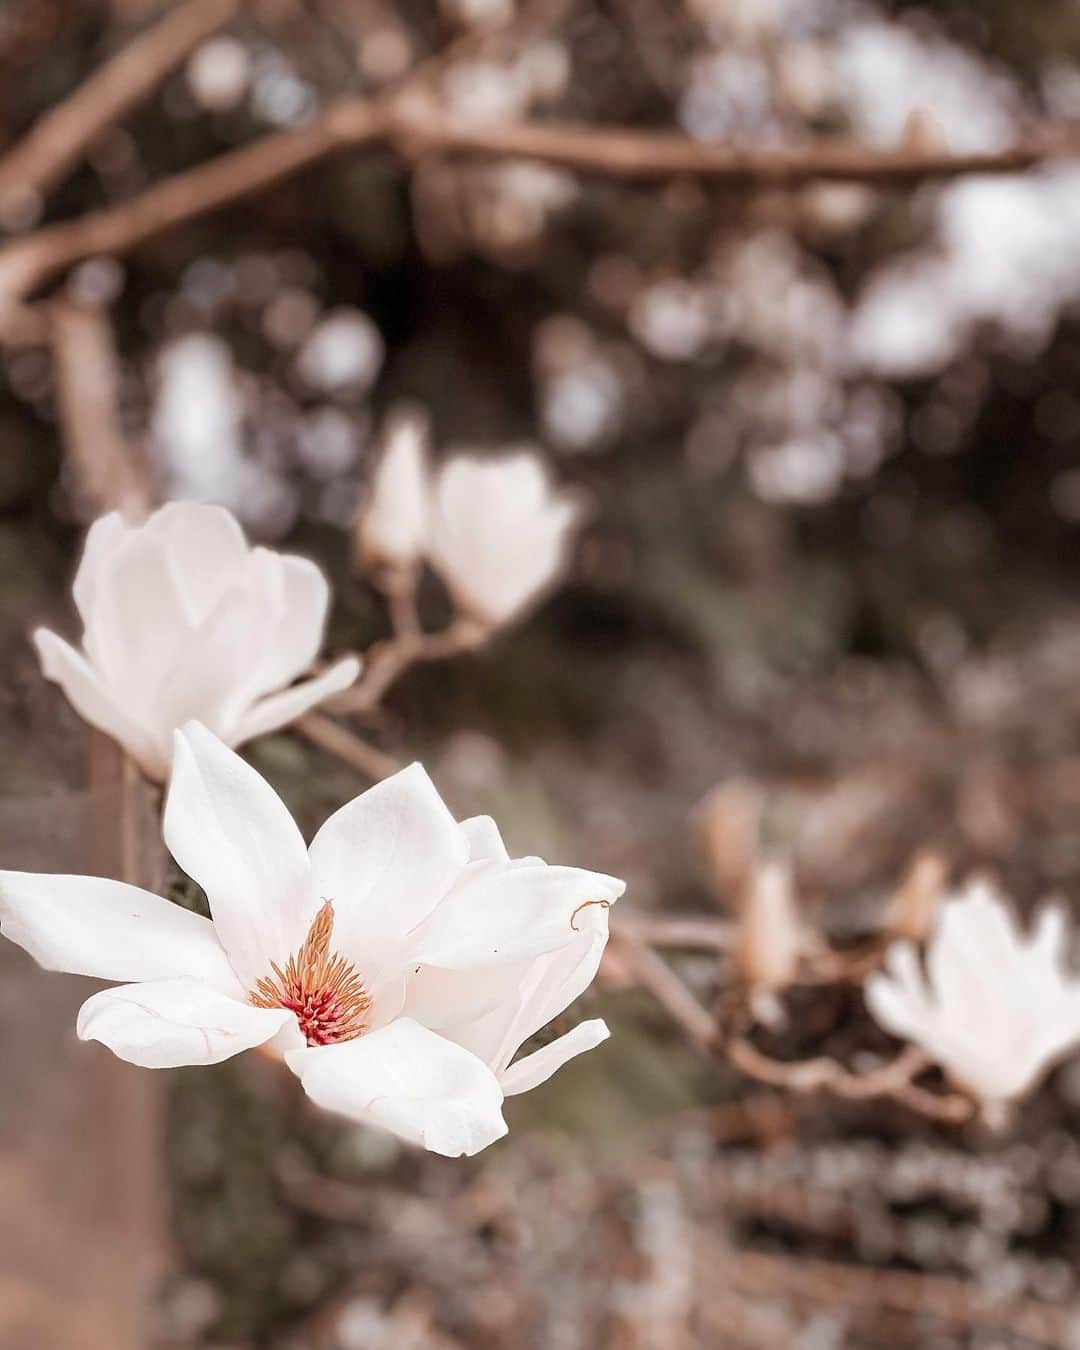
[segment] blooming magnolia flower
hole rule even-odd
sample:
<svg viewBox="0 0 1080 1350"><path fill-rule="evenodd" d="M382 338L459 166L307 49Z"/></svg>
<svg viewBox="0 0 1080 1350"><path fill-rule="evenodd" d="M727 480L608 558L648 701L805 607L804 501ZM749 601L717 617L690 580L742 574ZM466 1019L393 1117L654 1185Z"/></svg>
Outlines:
<svg viewBox="0 0 1080 1350"><path fill-rule="evenodd" d="M623 882L581 870L507 858L490 820L456 822L419 764L373 787L329 817L308 850L284 804L257 772L195 722L178 734L164 824L166 842L176 860L206 891L213 917L209 920L135 887L94 878L0 872L0 929L46 967L121 982L90 997L77 1015L79 1037L102 1042L123 1059L147 1067L211 1064L271 1042L316 1103L448 1156L475 1153L507 1132L501 1111L504 1094L539 1084L572 1055L601 1039L607 1030L593 1022L512 1065L509 1060L520 1042L588 983L607 935L606 909L623 891Z"/></svg>
<svg viewBox="0 0 1080 1350"><path fill-rule="evenodd" d="M369 565L407 571L415 569L422 558L427 540L429 512L429 491L427 471L427 419L418 411L400 410L389 424L383 449L373 477L370 496L357 521L357 541L361 555Z"/></svg>
<svg viewBox="0 0 1080 1350"><path fill-rule="evenodd" d="M572 526L580 516L580 502L570 494L555 492L542 461L532 451L524 450L497 458L484 459L462 454L442 465L435 482L429 557L462 609L487 626L503 625L552 583L563 566Z"/></svg>
<svg viewBox="0 0 1080 1350"><path fill-rule="evenodd" d="M1051 1066L1080 1043L1080 981L1065 970L1066 926L1063 911L1055 906L1043 911L1031 935L1021 935L1007 906L987 882L975 882L943 904L928 948L926 977L922 972L912 943L895 943L887 953L887 974L873 975L866 985L869 1010L884 1028L923 1047L955 1081L979 1098L989 1119L1001 1119L1007 1103L1028 1093Z"/></svg>
<svg viewBox="0 0 1080 1350"><path fill-rule="evenodd" d="M47 629L36 630L34 638L45 675L58 683L81 716L122 743L149 776L162 780L168 775L174 729L195 716L231 745L238 744L286 724L323 699L350 686L360 670L356 657L344 657L316 678L294 685L290 683L310 666L320 647L330 590L320 570L308 560L248 546L237 522L223 507L179 501L159 509L142 525L130 526L116 513L101 518L91 527L74 584L74 598L85 627L81 652Z"/></svg>

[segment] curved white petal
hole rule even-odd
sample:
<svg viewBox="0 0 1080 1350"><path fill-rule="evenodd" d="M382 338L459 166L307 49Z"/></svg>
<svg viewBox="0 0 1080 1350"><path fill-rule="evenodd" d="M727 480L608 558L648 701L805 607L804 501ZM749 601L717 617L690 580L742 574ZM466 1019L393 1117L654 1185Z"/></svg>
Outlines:
<svg viewBox="0 0 1080 1350"><path fill-rule="evenodd" d="M421 764L412 765L364 792L329 818L318 832L309 849L315 893L335 903L335 947L360 964L398 944L436 906L458 878L469 857L465 838Z"/></svg>
<svg viewBox="0 0 1080 1350"><path fill-rule="evenodd" d="M494 819L489 814L469 818L461 822L460 827L468 840L470 861L474 862L486 860L508 862L510 857Z"/></svg>
<svg viewBox="0 0 1080 1350"><path fill-rule="evenodd" d="M302 943L318 905L311 888L307 854L301 834L281 799L257 772L198 723L189 723L175 738L174 762L164 819L165 842L179 865L206 891L219 938L245 987L249 988L269 970L270 961L284 962Z"/></svg>
<svg viewBox="0 0 1080 1350"><path fill-rule="evenodd" d="M236 981L210 921L160 897L130 885L102 878L0 871L0 930L47 969L117 981L152 980L184 975L195 976L228 990Z"/></svg>
<svg viewBox="0 0 1080 1350"><path fill-rule="evenodd" d="M168 755L121 707L110 690L84 656L51 631L40 627L32 635L45 677L59 685L74 709L83 719L122 744L148 776L160 781L168 774Z"/></svg>
<svg viewBox="0 0 1080 1350"><path fill-rule="evenodd" d="M593 1019L582 1023L547 1045L513 1063L500 1077L505 1095L509 1096L530 1090L548 1079L569 1060L595 1047L610 1037L610 1031L602 1019Z"/></svg>
<svg viewBox="0 0 1080 1350"><path fill-rule="evenodd" d="M278 615L256 667L256 678L251 690L254 697L288 684L310 667L320 650L330 601L330 587L320 568L307 558L293 555L281 555L261 548L253 551L253 560L266 568L266 579L273 592L266 597Z"/></svg>
<svg viewBox="0 0 1080 1350"><path fill-rule="evenodd" d="M249 552L242 528L227 509L219 505L189 501L168 502L151 516L144 528L150 536L159 539L187 620L192 628L199 626L215 607L244 564Z"/></svg>
<svg viewBox="0 0 1080 1350"><path fill-rule="evenodd" d="M114 511L100 517L94 521L87 532L79 565L73 583L73 598L78 611L85 625L92 611L99 577L104 561L131 529L125 522L120 512Z"/></svg>
<svg viewBox="0 0 1080 1350"><path fill-rule="evenodd" d="M265 638L265 620L242 591L228 592L203 620L158 687L152 711L153 724L168 731L171 754L172 730L196 719L229 745L235 742L235 729L245 702L244 688L252 662L252 653Z"/></svg>
<svg viewBox="0 0 1080 1350"><path fill-rule="evenodd" d="M590 930L622 893L626 885L615 878L570 867L482 863L472 865L410 942L410 951L417 961L449 968L488 965L531 958L570 944L581 933Z"/></svg>
<svg viewBox="0 0 1080 1350"><path fill-rule="evenodd" d="M446 1156L473 1155L507 1133L501 1112L503 1093L493 1073L477 1057L412 1021L402 1017L382 1029L341 1044L287 1052L286 1059L310 1097L322 1107L386 1129L409 1142Z"/></svg>
<svg viewBox="0 0 1080 1350"><path fill-rule="evenodd" d="M241 716L234 732L235 743L239 744L287 725L324 700L350 687L358 677L362 662L355 656L345 656L317 676L275 694L268 695Z"/></svg>
<svg viewBox="0 0 1080 1350"><path fill-rule="evenodd" d="M151 529L152 520L143 528L130 530L102 560L92 610L86 625L84 640L86 651L114 695L133 719L149 724L161 684L190 644L194 627L187 619L175 574L162 539Z"/></svg>
<svg viewBox="0 0 1080 1350"><path fill-rule="evenodd" d="M100 1041L122 1059L142 1067L157 1068L215 1064L272 1039L293 1016L286 1010L260 1010L187 977L118 986L98 992L84 1003L78 1015L77 1032L79 1039Z"/></svg>

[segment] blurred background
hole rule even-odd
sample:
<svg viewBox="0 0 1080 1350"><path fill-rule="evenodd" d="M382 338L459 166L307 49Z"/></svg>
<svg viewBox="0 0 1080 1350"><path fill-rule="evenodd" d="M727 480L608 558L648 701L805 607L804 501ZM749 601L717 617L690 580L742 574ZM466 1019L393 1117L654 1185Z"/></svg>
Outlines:
<svg viewBox="0 0 1080 1350"><path fill-rule="evenodd" d="M485 650L409 674L372 733L387 750L424 759L456 813L494 812L516 853L538 853L624 876L638 911L718 912L694 825L697 803L718 783L763 793L769 848L793 860L807 914L840 938L870 930L918 848L939 849L954 875L992 868L1023 910L1051 891L1080 901L1080 168L1056 153L1080 117L1080 11L1071 1L902 4L835 0L255 0L170 67L49 191L0 191L0 227L14 249L45 225L135 200L150 185L257 139L312 127L338 97L388 90L425 60L425 93L450 120L488 132L521 121L643 127L771 154L844 136L873 156L993 156L1026 145L1036 163L997 174L857 174L849 181L681 175L636 180L534 159L441 153L437 145L347 147L252 196L43 277L45 295L108 313L122 431L166 495L226 503L254 537L317 557L337 587L328 650L363 649L387 631L382 604L354 563L351 534L387 411L405 401L427 412L437 450L534 444L594 505L563 588ZM697 1053L614 960L583 1009L610 1022L613 1039L510 1107L511 1136L471 1162L438 1159L312 1111L257 1057L155 1077L152 1091L73 1038L71 1013L82 986L47 977L7 945L0 954L1 1335L5 1346L382 1348L801 1347L1080 1345L1080 1065L1059 1069L1004 1136L932 1125L894 1106L786 1098ZM85 524L102 506L61 435L63 400L51 351L31 337L0 350L1 835L6 867L80 870L110 789L87 790L83 729L59 693L41 679L26 634L39 621L75 633L67 591ZM173 6L146 0L5 0L0 7L0 107L7 144ZM350 768L286 732L251 749L309 831L364 784ZM874 1051L855 991L800 1002L778 1054ZM150 1254L151 1330L116 1330L113 1284ZM672 959L706 1003L724 986L714 959L690 952Z"/></svg>

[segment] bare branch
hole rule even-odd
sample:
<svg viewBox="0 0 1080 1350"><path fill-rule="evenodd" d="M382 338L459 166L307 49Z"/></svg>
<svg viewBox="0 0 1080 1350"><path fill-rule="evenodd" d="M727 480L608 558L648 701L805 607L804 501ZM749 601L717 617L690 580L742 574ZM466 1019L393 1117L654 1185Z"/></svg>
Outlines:
<svg viewBox="0 0 1080 1350"><path fill-rule="evenodd" d="M327 716L313 712L304 715L293 724L294 728L309 741L352 766L374 781L379 781L398 771L402 766L397 760L367 743Z"/></svg>
<svg viewBox="0 0 1080 1350"><path fill-rule="evenodd" d="M44 115L0 161L0 216L8 202L34 194L40 198L78 162L89 144L121 115L152 92L167 72L178 65L195 46L238 13L242 0L191 0L171 9L156 26L127 45L84 82L71 96Z"/></svg>
<svg viewBox="0 0 1080 1350"><path fill-rule="evenodd" d="M1076 148L1065 134L1050 129L1002 152L958 154L902 147L884 152L841 141L818 141L793 150L749 149L696 141L680 134L558 123L478 127L451 122L438 102L408 82L376 100L344 98L309 125L267 137L167 179L125 203L44 228L0 250L0 313L12 311L47 280L72 264L94 254L124 254L155 235L259 191L339 151L371 144L387 144L409 159L433 153L502 156L531 159L618 178L651 179L687 174L737 186L796 186L818 178L904 185L935 177L1017 172Z"/></svg>
<svg viewBox="0 0 1080 1350"><path fill-rule="evenodd" d="M640 984L649 991L682 1028L690 1040L700 1049L710 1052L715 1049L719 1034L716 1022L678 975L652 948L635 933L633 924L620 921L613 930L612 937L620 953L627 958Z"/></svg>
<svg viewBox="0 0 1080 1350"><path fill-rule="evenodd" d="M344 101L308 125L264 138L249 146L222 155L198 167L173 176L124 203L43 228L0 249L0 316L54 275L82 259L100 254L123 255L155 235L254 193L313 164L340 149L377 140L382 136L386 121L377 106L360 99Z"/></svg>
<svg viewBox="0 0 1080 1350"><path fill-rule="evenodd" d="M961 1123L973 1117L974 1107L970 1099L956 1094L938 1095L916 1086L914 1080L930 1066L930 1062L922 1052L912 1047L905 1049L893 1060L870 1073L854 1074L836 1060L824 1057L800 1061L781 1061L767 1057L743 1037L732 1037L724 1043L723 1052L735 1067L756 1080L799 1094L825 1093L848 1100L893 1099L928 1117L950 1123Z"/></svg>
<svg viewBox="0 0 1080 1350"><path fill-rule="evenodd" d="M48 307L49 327L55 365L60 424L67 455L76 476L78 492L96 513L119 509L132 519L140 519L150 511L154 498L152 485L128 443L117 418L117 360L112 331L104 309L59 300Z"/></svg>

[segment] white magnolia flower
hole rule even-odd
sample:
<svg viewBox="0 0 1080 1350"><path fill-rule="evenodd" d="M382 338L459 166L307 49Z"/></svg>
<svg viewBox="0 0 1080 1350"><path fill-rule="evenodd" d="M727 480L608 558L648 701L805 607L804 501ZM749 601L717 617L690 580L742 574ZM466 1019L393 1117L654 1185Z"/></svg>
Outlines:
<svg viewBox="0 0 1080 1350"><path fill-rule="evenodd" d="M595 1022L506 1068L517 1044L584 986L607 935L606 909L624 890L616 879L530 859L509 861L489 820L455 821L418 764L371 788L330 817L308 849L282 801L256 772L198 723L178 732L163 832L171 853L208 894L212 921L135 887L95 878L0 872L0 928L45 967L122 982L93 995L79 1011L79 1038L101 1041L120 1057L147 1068L210 1064L271 1041L314 1102L448 1156L475 1153L507 1132L501 1111L504 1094L533 1086L605 1032Z"/></svg>
<svg viewBox="0 0 1080 1350"><path fill-rule="evenodd" d="M370 496L357 520L357 541L361 556L369 565L409 571L418 567L427 543L429 512L429 491L427 461L427 421L422 412L402 409L389 422L381 455L373 476Z"/></svg>
<svg viewBox="0 0 1080 1350"><path fill-rule="evenodd" d="M580 518L580 503L571 494L556 492L541 459L530 451L524 450L497 458L484 459L462 454L450 459L442 466L435 481L429 557L460 607L479 622L492 627L506 623L550 585L562 570L573 524Z"/></svg>
<svg viewBox="0 0 1080 1350"><path fill-rule="evenodd" d="M308 669L319 651L329 600L329 587L319 568L306 559L248 546L236 520L221 506L176 501L155 512L143 525L127 525L117 512L100 518L90 529L72 592L85 629L81 652L47 629L33 634L45 676L58 683L81 716L119 741L152 778L167 778L175 728L196 717L233 746L291 722L321 700L348 687L360 671L356 657L344 657L316 678L294 685L290 683Z"/></svg>
<svg viewBox="0 0 1080 1350"><path fill-rule="evenodd" d="M989 1118L1000 1119L1007 1103L1028 1093L1052 1065L1080 1043L1080 980L1065 969L1067 927L1060 907L1044 909L1031 935L1021 934L1008 907L987 882L976 882L943 904L927 954L925 977L912 943L894 943L886 957L887 974L874 975L867 983L866 996L871 1013L884 1028L924 1048L956 1082L979 1097Z"/></svg>

